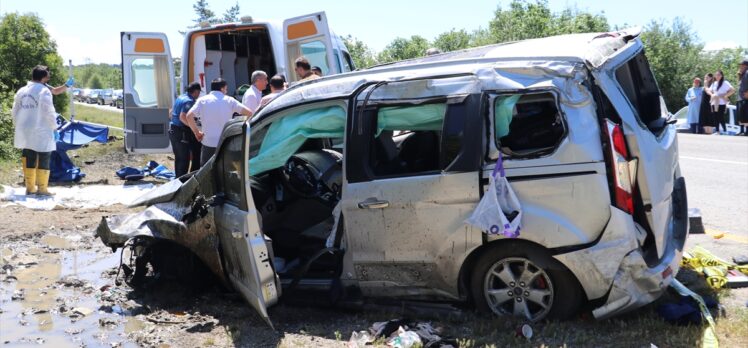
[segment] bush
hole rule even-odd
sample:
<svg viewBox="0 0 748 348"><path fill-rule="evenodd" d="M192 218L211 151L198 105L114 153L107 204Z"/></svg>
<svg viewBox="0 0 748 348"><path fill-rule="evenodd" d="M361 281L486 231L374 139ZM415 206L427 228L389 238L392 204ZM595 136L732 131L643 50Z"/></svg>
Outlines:
<svg viewBox="0 0 748 348"><path fill-rule="evenodd" d="M11 112L13 96L6 93L0 93L0 160L10 160L17 159L21 152L13 147L14 129Z"/></svg>

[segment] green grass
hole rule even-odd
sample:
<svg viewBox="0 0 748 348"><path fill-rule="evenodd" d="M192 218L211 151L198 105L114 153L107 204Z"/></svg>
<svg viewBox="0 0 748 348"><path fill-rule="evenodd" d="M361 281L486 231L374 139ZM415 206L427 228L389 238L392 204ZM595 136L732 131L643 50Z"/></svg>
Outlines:
<svg viewBox="0 0 748 348"><path fill-rule="evenodd" d="M75 119L79 121L85 121L95 123L122 128L124 120L122 112L102 110L94 107L77 104L75 106ZM110 130L110 135L117 135L122 136L123 132L116 130ZM63 115L69 119L70 117L70 110Z"/></svg>
<svg viewBox="0 0 748 348"><path fill-rule="evenodd" d="M75 104L76 115L75 120L84 121L117 127L123 127L123 116L121 112L102 110L94 107ZM0 183L5 184L14 184L23 180L19 178L18 168L20 170L20 159L15 159L0 160ZM116 149L123 149L122 131L110 129L109 134L118 138L109 146L91 146L78 150L79 153L94 158ZM66 118L70 118L70 111L63 114Z"/></svg>

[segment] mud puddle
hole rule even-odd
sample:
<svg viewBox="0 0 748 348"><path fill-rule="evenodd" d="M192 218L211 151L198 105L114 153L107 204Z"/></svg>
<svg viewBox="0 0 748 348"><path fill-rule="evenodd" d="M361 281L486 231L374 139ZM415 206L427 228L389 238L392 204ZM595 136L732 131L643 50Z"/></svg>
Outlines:
<svg viewBox="0 0 748 348"><path fill-rule="evenodd" d="M7 347L30 346L71 347L135 347L139 346L127 337L130 332L143 329L146 324L132 316L132 312L114 301L116 293L127 291L114 286L114 274L119 263L119 253L109 253L100 248L92 249L93 238L71 233L67 234L46 234L42 237L6 243L0 249L0 341Z"/></svg>

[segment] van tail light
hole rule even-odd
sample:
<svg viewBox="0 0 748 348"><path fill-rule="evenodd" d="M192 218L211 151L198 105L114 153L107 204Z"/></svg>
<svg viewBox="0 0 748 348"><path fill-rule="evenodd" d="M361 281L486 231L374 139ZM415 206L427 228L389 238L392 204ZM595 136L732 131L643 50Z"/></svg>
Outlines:
<svg viewBox="0 0 748 348"><path fill-rule="evenodd" d="M637 160L630 161L625 138L621 126L617 124L607 121L607 127L610 147L611 163L611 170L613 182L613 193L615 206L629 214L633 214L634 210L633 198L634 180L636 173Z"/></svg>

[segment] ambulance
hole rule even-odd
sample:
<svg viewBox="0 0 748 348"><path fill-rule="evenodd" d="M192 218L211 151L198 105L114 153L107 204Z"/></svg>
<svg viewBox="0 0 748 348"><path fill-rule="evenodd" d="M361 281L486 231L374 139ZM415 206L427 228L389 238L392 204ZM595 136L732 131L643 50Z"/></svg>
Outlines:
<svg viewBox="0 0 748 348"><path fill-rule="evenodd" d="M205 24L185 34L182 54L179 84L183 88L193 82L200 82L204 93L209 92L210 81L220 77L228 82L228 94L242 99L236 89L245 84L249 84L251 73L256 70L263 70L271 77L276 74L283 74L289 83L298 79L294 71L294 60L300 56L305 56L312 66L319 66L324 76L355 70L354 65L350 55L342 40L329 29L327 18L324 11L287 19L282 22L254 20L250 17L242 17L240 22L210 25ZM125 150L131 153L170 153L171 149L168 135L170 110L176 97L184 91L178 91L168 38L164 33L144 32L121 32L121 44L124 98Z"/></svg>

